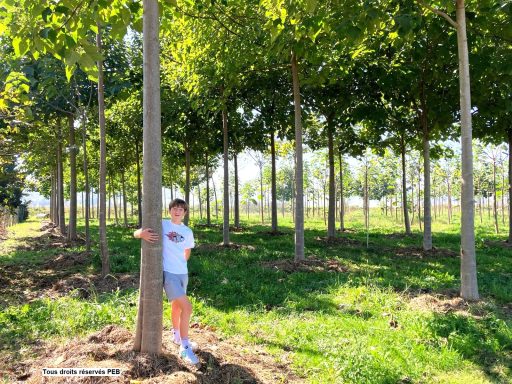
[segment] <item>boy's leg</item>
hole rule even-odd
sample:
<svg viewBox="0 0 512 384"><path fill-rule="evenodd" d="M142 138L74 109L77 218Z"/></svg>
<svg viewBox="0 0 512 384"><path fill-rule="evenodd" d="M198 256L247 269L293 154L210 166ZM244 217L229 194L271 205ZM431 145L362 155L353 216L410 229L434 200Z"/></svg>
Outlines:
<svg viewBox="0 0 512 384"><path fill-rule="evenodd" d="M180 297L173 300L173 314L174 312L174 305L178 306L181 310L179 318L179 324L179 328L181 339L188 339L189 324L192 312L192 305L186 295ZM173 326L175 326L174 319L174 314L173 317Z"/></svg>
<svg viewBox="0 0 512 384"><path fill-rule="evenodd" d="M172 323L174 334L174 342L179 343L181 339L180 324L180 318L182 310L181 309L180 305L175 301L177 300L172 300L171 303L171 315Z"/></svg>

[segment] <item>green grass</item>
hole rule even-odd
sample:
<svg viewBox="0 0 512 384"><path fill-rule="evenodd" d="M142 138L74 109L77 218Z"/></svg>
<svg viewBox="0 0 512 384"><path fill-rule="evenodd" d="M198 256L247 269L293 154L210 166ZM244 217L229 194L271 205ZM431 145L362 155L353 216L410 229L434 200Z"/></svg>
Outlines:
<svg viewBox="0 0 512 384"><path fill-rule="evenodd" d="M231 233L231 242L255 246L255 250L200 248L193 251L189 266L191 276L189 287L195 310L193 320L210 325L227 336L241 336L246 342L264 345L278 360L286 355L292 362L294 370L312 383L506 383L512 381L512 322L509 304L512 300L512 251L495 243L506 239L506 234L495 235L490 220L476 226L479 288L483 301L471 305L466 313L438 313L412 306L411 299L424 291L433 294L452 293L459 288L459 259L455 257L428 257L398 256L393 253L400 248L421 247L421 234L416 226L411 237L389 236L402 230L399 222L374 211L370 219L369 247L360 212L352 211L347 219L347 225L352 231L341 235L354 241L348 245L328 244L316 238L326 236L323 219L308 219L305 233L306 255L337 260L349 268L347 273L319 272L286 272L261 266L262 261L293 258L293 226L289 219L279 219L283 236L270 236L268 226L259 225L257 216L243 222L244 232ZM59 339L90 333L109 323L119 324L133 329L136 313L136 292L127 291L81 299L73 295L52 301L45 299L8 307L0 314L0 341L10 353L21 353L24 346L40 339ZM133 272L139 269L139 243L131 237L132 230L111 226L107 230L113 272ZM10 263L36 263L51 254L52 250L26 250L18 248L29 235L21 233L34 223L21 224L17 242L8 244L9 250L0 259L0 266ZM444 220L434 221L434 246L458 252L460 241L457 216L451 225ZM198 244L219 244L223 238L220 229L196 228L195 233ZM99 254L95 249L91 264L99 268ZM169 306L165 304L165 325L169 326Z"/></svg>

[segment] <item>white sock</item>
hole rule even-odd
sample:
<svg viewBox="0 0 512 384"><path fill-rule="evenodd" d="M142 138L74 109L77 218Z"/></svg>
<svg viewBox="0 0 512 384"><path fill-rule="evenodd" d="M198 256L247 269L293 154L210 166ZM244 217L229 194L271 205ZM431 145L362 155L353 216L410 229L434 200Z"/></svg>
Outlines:
<svg viewBox="0 0 512 384"><path fill-rule="evenodd" d="M180 334L179 330L173 329L172 329L174 340L176 343L180 343L181 341Z"/></svg>
<svg viewBox="0 0 512 384"><path fill-rule="evenodd" d="M188 349L190 345L189 343L189 339L187 338L182 338L181 341L181 346L186 349L187 347Z"/></svg>

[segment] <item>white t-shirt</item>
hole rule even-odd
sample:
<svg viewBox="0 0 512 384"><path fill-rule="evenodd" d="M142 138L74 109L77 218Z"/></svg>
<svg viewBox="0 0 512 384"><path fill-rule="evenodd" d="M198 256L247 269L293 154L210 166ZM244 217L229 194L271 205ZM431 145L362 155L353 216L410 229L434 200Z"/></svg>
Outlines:
<svg viewBox="0 0 512 384"><path fill-rule="evenodd" d="M194 248L195 244L192 230L184 224L175 224L170 219L162 220L162 234L163 256L163 270L175 274L188 274L187 261L185 257L185 250L187 249Z"/></svg>

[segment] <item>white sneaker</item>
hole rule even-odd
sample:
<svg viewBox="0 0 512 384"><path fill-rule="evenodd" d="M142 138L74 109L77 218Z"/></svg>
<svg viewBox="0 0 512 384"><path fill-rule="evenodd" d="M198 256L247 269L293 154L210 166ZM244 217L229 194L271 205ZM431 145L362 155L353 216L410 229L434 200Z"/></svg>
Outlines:
<svg viewBox="0 0 512 384"><path fill-rule="evenodd" d="M191 348L194 352L197 351L198 347L198 345L197 343L193 341L189 341L189 344ZM172 338L172 342L177 345L180 346L181 346L181 340L177 340L174 338Z"/></svg>
<svg viewBox="0 0 512 384"><path fill-rule="evenodd" d="M180 357L188 363L193 365L197 365L199 363L199 359L198 358L193 351L191 347L183 348L185 347L180 347L180 349L179 353Z"/></svg>

